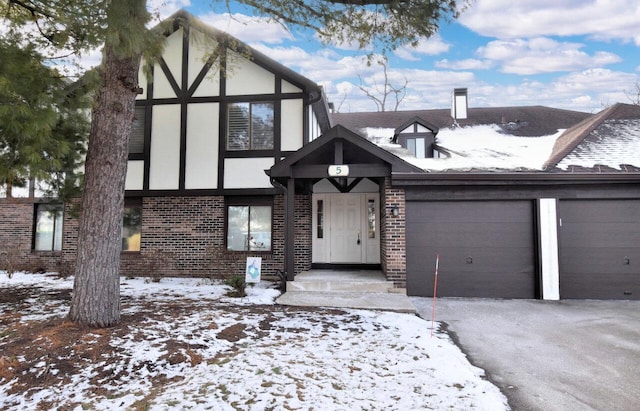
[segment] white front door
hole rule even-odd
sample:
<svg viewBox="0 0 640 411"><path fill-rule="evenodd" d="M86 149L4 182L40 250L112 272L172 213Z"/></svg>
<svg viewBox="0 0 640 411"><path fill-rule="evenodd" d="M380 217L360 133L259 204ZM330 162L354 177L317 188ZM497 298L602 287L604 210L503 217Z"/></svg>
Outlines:
<svg viewBox="0 0 640 411"><path fill-rule="evenodd" d="M330 261L333 263L362 263L361 214L361 196L357 194L344 194L340 195L332 195L330 203L330 219L331 223L330 230Z"/></svg>
<svg viewBox="0 0 640 411"><path fill-rule="evenodd" d="M376 264L380 262L379 219L379 193L354 193L338 194L313 194L313 243L312 262L317 263L331 263Z"/></svg>

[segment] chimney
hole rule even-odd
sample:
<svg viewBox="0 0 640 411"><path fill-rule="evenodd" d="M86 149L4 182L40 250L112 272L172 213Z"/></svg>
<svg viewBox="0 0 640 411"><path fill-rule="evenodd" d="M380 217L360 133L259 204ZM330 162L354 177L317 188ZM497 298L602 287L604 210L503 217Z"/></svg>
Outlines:
<svg viewBox="0 0 640 411"><path fill-rule="evenodd" d="M451 117L455 120L467 119L468 103L467 88L455 88L452 93Z"/></svg>

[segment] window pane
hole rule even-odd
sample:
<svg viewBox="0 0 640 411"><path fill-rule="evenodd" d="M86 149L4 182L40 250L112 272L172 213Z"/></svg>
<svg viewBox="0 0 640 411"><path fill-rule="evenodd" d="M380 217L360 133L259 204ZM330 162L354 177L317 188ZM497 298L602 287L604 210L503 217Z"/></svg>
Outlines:
<svg viewBox="0 0 640 411"><path fill-rule="evenodd" d="M145 119L145 107L135 107L135 111L134 118L132 125L130 137L129 142L129 154L138 154L144 152L144 141Z"/></svg>
<svg viewBox="0 0 640 411"><path fill-rule="evenodd" d="M416 153L415 153L417 158L425 158L425 139L423 138L418 138L414 141L416 141L415 148Z"/></svg>
<svg viewBox="0 0 640 411"><path fill-rule="evenodd" d="M123 217L122 240L122 251L140 251L141 239L141 231L142 207L125 207Z"/></svg>
<svg viewBox="0 0 640 411"><path fill-rule="evenodd" d="M321 239L324 237L324 219L323 200L317 200L317 229L316 238Z"/></svg>
<svg viewBox="0 0 640 411"><path fill-rule="evenodd" d="M228 216L227 247L229 250L240 251L248 250L249 227L248 223L249 211L249 207L245 206L228 206Z"/></svg>
<svg viewBox="0 0 640 411"><path fill-rule="evenodd" d="M368 238L372 239L376 237L376 215L375 200L369 198L368 203Z"/></svg>
<svg viewBox="0 0 640 411"><path fill-rule="evenodd" d="M62 205L52 205L38 204L36 210L35 245L35 250L40 251L60 251L62 242Z"/></svg>
<svg viewBox="0 0 640 411"><path fill-rule="evenodd" d="M252 251L271 251L271 206L250 206L250 212L249 249Z"/></svg>
<svg viewBox="0 0 640 411"><path fill-rule="evenodd" d="M407 139L407 150L415 156L416 154L416 144L415 139Z"/></svg>
<svg viewBox="0 0 640 411"><path fill-rule="evenodd" d="M262 150L273 149L274 143L274 114L273 103L256 103L251 105L251 149Z"/></svg>
<svg viewBox="0 0 640 411"><path fill-rule="evenodd" d="M229 105L228 110L227 150L245 150L249 149L249 103L234 103Z"/></svg>

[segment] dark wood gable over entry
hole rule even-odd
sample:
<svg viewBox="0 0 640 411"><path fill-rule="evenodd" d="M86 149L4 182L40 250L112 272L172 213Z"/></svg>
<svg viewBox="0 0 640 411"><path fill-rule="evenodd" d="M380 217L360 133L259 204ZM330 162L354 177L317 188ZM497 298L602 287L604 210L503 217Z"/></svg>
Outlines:
<svg viewBox="0 0 640 411"><path fill-rule="evenodd" d="M319 180L327 178L342 192L347 192L351 189L347 179L359 179L366 178L381 180L390 176L394 173L420 173L424 171L410 164L342 126L338 125L334 127L317 139L311 142L272 167L267 173L274 184L280 185L286 189L285 211L286 215L285 234L285 272L289 281L293 280L295 273L294 246L295 240L294 223L295 219L294 212L295 192L309 192L312 185ZM343 176L337 175L330 175L330 166L348 166L348 174Z"/></svg>

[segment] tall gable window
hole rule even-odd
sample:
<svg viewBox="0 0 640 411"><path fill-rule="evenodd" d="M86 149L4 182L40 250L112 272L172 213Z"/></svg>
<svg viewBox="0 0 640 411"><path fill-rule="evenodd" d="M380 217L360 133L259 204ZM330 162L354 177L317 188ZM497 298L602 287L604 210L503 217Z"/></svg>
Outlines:
<svg viewBox="0 0 640 411"><path fill-rule="evenodd" d="M35 212L36 214L34 234L34 250L39 251L60 251L62 247L63 206L60 204L37 204Z"/></svg>
<svg viewBox="0 0 640 411"><path fill-rule="evenodd" d="M139 106L135 108L134 117L131 129L131 132L129 142L129 154L139 154L144 153L144 145L145 123L145 107Z"/></svg>
<svg viewBox="0 0 640 411"><path fill-rule="evenodd" d="M274 104L271 102L264 102L248 103L231 103L228 107L227 140L226 148L231 151L246 150L272 150L274 147Z"/></svg>

